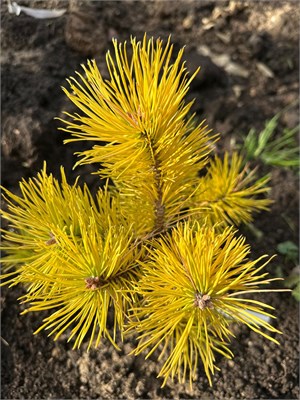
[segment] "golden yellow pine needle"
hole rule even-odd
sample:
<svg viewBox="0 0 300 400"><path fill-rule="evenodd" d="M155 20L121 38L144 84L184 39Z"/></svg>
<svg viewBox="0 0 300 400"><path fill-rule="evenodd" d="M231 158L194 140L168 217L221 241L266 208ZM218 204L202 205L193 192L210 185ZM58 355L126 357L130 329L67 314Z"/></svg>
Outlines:
<svg viewBox="0 0 300 400"><path fill-rule="evenodd" d="M137 287L144 299L141 306L134 307L135 319L131 318L131 327L141 333L135 355L146 349L156 349L160 343L168 343L168 358L158 375L164 377L164 385L168 378L177 375L179 381L183 381L188 370L190 382L195 379L196 363L199 358L194 356L196 351L202 361L206 374L211 384L211 376L215 369L214 352L219 352L228 357L232 356L227 346L232 334L229 328L229 320L243 323L256 332L277 343L271 334L266 334L263 329L277 334L279 331L253 312L272 317L272 315L263 309L271 307L257 300L241 298L234 296L249 292L249 283L255 282L258 292L262 275L264 278L263 283L267 283L266 274L261 272L262 266L256 266L264 256L254 261L248 260L249 246L246 245L243 237L235 237L235 233L230 226L219 233L219 227L202 227L197 221L192 224L180 224L169 234L160 239L152 240L149 259L141 263L143 276Z"/></svg>
<svg viewBox="0 0 300 400"><path fill-rule="evenodd" d="M72 134L73 138L67 139L65 143L76 140L100 141L101 145L95 145L89 150L77 154L82 158L77 164L96 162L101 163L101 174L110 178L120 191L124 213L131 218L137 232L144 234L154 229L163 229L165 220L175 221L184 201L190 196L198 180L197 172L206 165L208 155L212 149L211 140L208 136L209 131L203 122L196 127L192 117L186 118L193 102L185 104L184 99L190 84L195 75L188 77L184 63L182 63L183 49L178 53L175 61L171 63L173 47L169 41L163 46L162 40L147 39L146 35L141 43L131 38L132 58L128 60L126 43L120 44L113 39L114 57L108 52L106 60L110 77L107 81L103 79L94 61L89 61L84 68L85 76L78 74L79 79L69 79L70 91L63 89L68 97L80 110L81 114L68 115L72 121L63 121L67 126L64 130ZM141 218L135 218L137 207Z"/></svg>
<svg viewBox="0 0 300 400"><path fill-rule="evenodd" d="M106 189L100 190L94 201L86 186L82 190L76 183L72 186L67 184L63 168L61 185L50 175L46 174L46 165L36 178L21 182L20 187L22 196L18 197L4 189L6 199L9 205L6 212L2 211L2 216L12 224L10 230L4 231L4 241L2 248L7 253L2 262L8 265L3 269L9 271L12 266L16 265L16 271L2 274L3 284L14 285L20 283L25 284L27 292L20 300L31 305L25 312L34 311L53 310L50 316L45 319L41 329L49 329L59 337L68 327L72 328L70 338L77 336L73 346L78 348L91 327L89 347L93 344L98 345L102 336L107 336L115 346L116 330L122 331L126 310L136 296L133 287L138 269L133 270L140 251L135 244L131 227L123 218L118 209L119 205L117 197L111 197ZM109 333L107 327L107 315L110 310L114 310L114 339Z"/></svg>
<svg viewBox="0 0 300 400"><path fill-rule="evenodd" d="M268 177L255 181L253 171L248 174L246 168L242 169L242 158L235 152L229 161L229 154L226 152L223 161L218 156L213 160L208 167L208 171L205 177L201 178L198 188L192 200L193 206L200 207L204 207L204 213L208 220L213 225L216 223L225 222L228 224L239 224L243 222L250 222L252 219L252 213L261 210L266 210L271 203L269 199L259 197L263 194L267 194L269 189L266 185Z"/></svg>

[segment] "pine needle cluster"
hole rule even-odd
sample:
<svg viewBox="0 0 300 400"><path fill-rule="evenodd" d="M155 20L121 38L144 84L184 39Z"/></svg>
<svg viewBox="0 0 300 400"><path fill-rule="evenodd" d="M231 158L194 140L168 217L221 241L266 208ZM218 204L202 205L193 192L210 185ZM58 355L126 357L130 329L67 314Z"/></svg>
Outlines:
<svg viewBox="0 0 300 400"><path fill-rule="evenodd" d="M270 202L265 196L268 191L265 178L259 180L244 167L239 154L224 155L223 159L211 156L218 136L211 134L204 122L197 125L191 112L192 102L186 103L184 98L195 75L189 76L183 61L183 48L175 57L170 39L165 43L145 36L141 42L131 38L131 49L113 39L114 57L108 52L106 57L109 79L103 78L94 61L88 61L82 73L68 79L69 89L63 89L68 97L79 109L77 114L66 113L63 130L72 136L65 141L88 141L92 143L90 149L78 153L78 164L99 163L99 176L107 179L107 184L93 197L87 186L68 185L63 167L60 182L47 173L46 164L37 177L19 183L21 194L18 196L3 188L3 196L9 208L0 214L9 222L9 229L2 229L4 250L2 284L25 286L27 292L19 300L28 304L27 312L49 310L39 330L46 329L56 339L66 331L77 349L86 340L89 347L99 345L102 337L107 337L117 348L116 335L133 331L138 332L138 342L134 354L144 351L167 356L159 374L165 380L177 376L180 382L196 379L200 359L210 383L215 369L215 352L230 358L232 354L228 346L233 335L230 326L233 321L245 324L256 332L276 342L271 333L278 332L263 316L271 317L269 305L243 296L249 293L262 291L261 286L272 281L263 270L268 261L265 256L253 261L248 259L249 247L233 226L251 220L253 212L267 209ZM114 319L112 328L107 320L110 313Z"/></svg>

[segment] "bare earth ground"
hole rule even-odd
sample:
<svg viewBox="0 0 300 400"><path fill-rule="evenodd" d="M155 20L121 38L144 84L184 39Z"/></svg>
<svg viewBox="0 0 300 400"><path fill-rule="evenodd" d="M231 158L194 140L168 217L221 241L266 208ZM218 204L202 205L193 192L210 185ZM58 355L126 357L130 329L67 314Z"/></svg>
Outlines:
<svg viewBox="0 0 300 400"><path fill-rule="evenodd" d="M6 1L1 2L2 126L2 184L17 193L19 180L34 175L46 159L49 171L58 176L60 164L64 165L71 183L77 173L92 186L97 187L96 179L90 174L92 166L71 171L78 145L63 146L64 134L57 131L59 124L53 117L61 115L64 110L73 110L60 88L88 57L95 57L101 70L105 70L104 55L107 49L111 49L111 37L126 40L132 35L141 39L145 30L151 35L167 38L170 33L176 49L186 44L185 58L191 70L202 64L202 70L191 87L191 97L197 98L194 108L200 118L206 118L211 128L224 134L217 150L229 148L252 128L262 129L266 120L287 106L293 104L281 117L279 129L295 126L298 122L298 83L299 2L280 1L219 2L209 1L131 1L71 2L50 0L46 2L36 1L18 2L26 6L52 8L68 8L68 12L61 18L50 20L37 20L23 14L16 16L8 14ZM44 315L19 316L23 308L16 299L22 294L22 289L3 289L1 294L2 306L2 336L10 345L2 345L2 399L160 399L164 398L219 399L299 399L299 371L298 304L290 294L270 294L262 297L274 307L277 318L273 324L283 332L278 346L243 327L235 326L236 340L232 341L233 360L218 359L220 370L213 378L213 387L209 387L201 367L194 388L169 382L164 388L159 388L162 382L156 378L159 368L155 358L145 361L143 356L126 356L134 347L134 338L128 338L119 353L106 341L99 349L86 352L85 346L77 352L62 336L56 343L43 332L34 337L32 333L40 324ZM253 256L276 253L277 244L289 239L298 244L298 192L297 177L290 171L272 167L272 197L275 201L270 212L258 215L254 225L264 233L259 239L245 227L241 228L253 250ZM273 276L277 264L281 265L286 277L294 266L279 256L268 268ZM212 55L225 55L224 68L218 67L219 60ZM235 62L235 70L229 69L230 62Z"/></svg>

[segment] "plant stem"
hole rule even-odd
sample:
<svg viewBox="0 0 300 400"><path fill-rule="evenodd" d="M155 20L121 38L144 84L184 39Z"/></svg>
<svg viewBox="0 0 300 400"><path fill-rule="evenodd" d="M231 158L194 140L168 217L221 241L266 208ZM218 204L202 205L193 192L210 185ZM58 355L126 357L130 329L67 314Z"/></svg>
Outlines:
<svg viewBox="0 0 300 400"><path fill-rule="evenodd" d="M165 207L163 203L163 185L161 181L161 176L160 161L155 148L155 143L154 145L153 140L150 136L148 132L143 132L142 134L147 144L152 160L153 164L152 165L152 169L154 173L154 178L157 197L154 201L154 206L155 220L153 229L155 233L159 233L164 230L165 220Z"/></svg>

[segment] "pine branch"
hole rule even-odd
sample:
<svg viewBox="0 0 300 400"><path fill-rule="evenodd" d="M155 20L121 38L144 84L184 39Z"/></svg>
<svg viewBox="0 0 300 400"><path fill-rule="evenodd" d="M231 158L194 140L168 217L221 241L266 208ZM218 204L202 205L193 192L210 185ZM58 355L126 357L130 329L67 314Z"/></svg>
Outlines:
<svg viewBox="0 0 300 400"><path fill-rule="evenodd" d="M196 192L191 201L191 207L201 211L207 218L211 225L222 222L229 224L239 224L242 222L251 222L253 211L266 210L272 201L261 196L268 193L269 189L266 185L269 179L267 176L259 180L255 180L254 171L248 172L246 167L242 168L242 158L238 154L234 153L229 161L229 154L226 153L223 160L217 157L212 161L208 167L206 176L200 179L200 183Z"/></svg>
<svg viewBox="0 0 300 400"><path fill-rule="evenodd" d="M84 140L107 142L107 145L94 145L92 149L79 153L82 158L77 164L100 162L102 167L100 172L102 176L112 179L122 199L123 213L132 220L136 234L142 236L152 231L162 231L166 220L176 220L182 204L193 190L197 177L198 170L205 166L208 154L212 151L211 141L208 137L209 130L202 124L196 126L193 117L186 119L193 102L185 104L184 97L197 71L189 78L181 61L183 50L179 52L173 64L171 64L172 47L169 40L164 49L161 40L147 40L145 35L143 42L131 40L132 52L132 59L128 61L126 46L119 45L114 41L115 62L109 53L107 58L110 80L104 81L94 61L84 67L85 77L78 74L82 83L72 77L69 81L71 91L64 89L68 97L81 110L82 114L68 115L73 122L62 121L68 126L62 130L71 133L73 137L65 142Z"/></svg>

